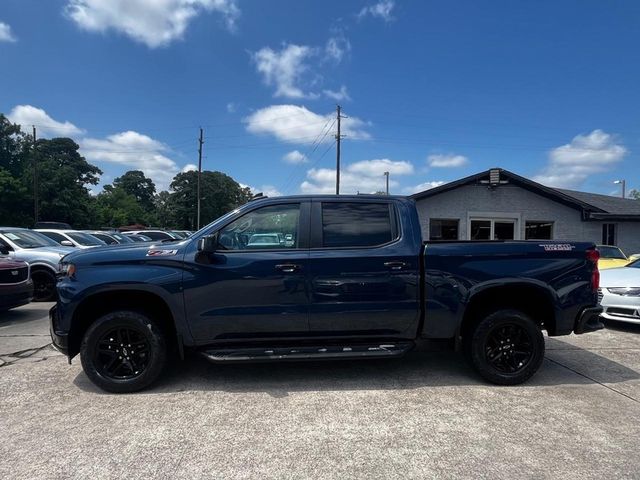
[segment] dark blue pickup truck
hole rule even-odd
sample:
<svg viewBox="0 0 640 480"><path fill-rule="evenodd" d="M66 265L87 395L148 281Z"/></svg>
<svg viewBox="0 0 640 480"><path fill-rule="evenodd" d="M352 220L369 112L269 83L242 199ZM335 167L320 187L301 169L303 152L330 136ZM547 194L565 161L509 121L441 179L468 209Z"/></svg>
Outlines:
<svg viewBox="0 0 640 480"><path fill-rule="evenodd" d="M477 372L488 381L500 384L518 384L528 379L540 367L544 354L544 329L550 336L589 332L603 327L599 321L597 252L593 244L541 241L424 243L414 202L399 196L301 196L259 199L221 217L186 240L142 246L116 246L70 253L62 261L57 304L50 312L51 334L54 345L71 359L80 352L84 372L98 386L111 392L130 392L149 386L161 373L172 350L182 357L186 348L198 351L214 363L322 359L353 359L401 356L423 339L448 339L463 351Z"/></svg>

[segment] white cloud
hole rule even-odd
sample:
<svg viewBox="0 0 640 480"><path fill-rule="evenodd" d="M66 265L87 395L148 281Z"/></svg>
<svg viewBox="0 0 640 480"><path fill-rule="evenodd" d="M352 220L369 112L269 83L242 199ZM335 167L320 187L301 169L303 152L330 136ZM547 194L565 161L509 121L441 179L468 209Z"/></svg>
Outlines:
<svg viewBox="0 0 640 480"><path fill-rule="evenodd" d="M186 164L181 170L182 173L185 173L191 171L197 171L198 169L197 165L193 164Z"/></svg>
<svg viewBox="0 0 640 480"><path fill-rule="evenodd" d="M399 176L412 174L414 170L412 163L404 161L394 161L387 159L375 159L356 162L341 169L340 182L340 193L373 193L377 191L384 191L386 184L384 174L385 170L390 172L390 190L397 187L399 183L395 178ZM336 169L318 168L313 168L307 171L307 179L300 186L302 193L335 193Z"/></svg>
<svg viewBox="0 0 640 480"><path fill-rule="evenodd" d="M5 42L15 42L18 40L17 39L12 32L10 25L6 24L7 23L0 22L0 42L4 41Z"/></svg>
<svg viewBox="0 0 640 480"><path fill-rule="evenodd" d="M317 72L320 66L328 64L337 65L351 52L351 44L344 34L341 28L333 28L331 34L324 47L284 43L279 50L268 47L264 47L257 51L251 53L251 58L263 80L265 84L275 88L274 96L297 99L306 98L314 99L320 97L318 93L306 90L321 85L324 77ZM338 95L342 94L347 99L346 86L339 92L324 91Z"/></svg>
<svg viewBox="0 0 640 480"><path fill-rule="evenodd" d="M284 142L298 144L310 144L317 138L323 127L335 117L335 112L322 115L314 113L303 106L289 105L273 105L256 111L244 119L248 131L255 134L266 134L271 135ZM367 124L356 117L343 118L341 131L349 139L368 139L371 135L365 130ZM332 140L332 135L328 134L326 140Z"/></svg>
<svg viewBox="0 0 640 480"><path fill-rule="evenodd" d="M223 16L228 29L233 30L240 13L236 0L67 0L66 13L80 28L92 32L104 32L112 30L122 33L137 41L145 44L151 48L155 48L167 45L173 41L182 38L191 20L202 12L218 12Z"/></svg>
<svg viewBox="0 0 640 480"><path fill-rule="evenodd" d="M236 104L232 102L228 102L230 103L227 103L226 108L228 113L235 113L237 108Z"/></svg>
<svg viewBox="0 0 640 480"><path fill-rule="evenodd" d="M462 155L446 154L434 154L428 156L427 161L428 165L432 167L441 168L450 168L461 167L467 165L468 161L467 157Z"/></svg>
<svg viewBox="0 0 640 480"><path fill-rule="evenodd" d="M308 158L302 153L297 150L294 150L283 156L283 161L290 164L300 164L308 162Z"/></svg>
<svg viewBox="0 0 640 480"><path fill-rule="evenodd" d="M351 99L348 93L346 86L342 85L339 91L323 90L325 96L332 99L336 101L343 101L347 100L350 101Z"/></svg>
<svg viewBox="0 0 640 480"><path fill-rule="evenodd" d="M349 41L340 30L336 30L334 35L329 38L325 46L325 54L326 58L336 63L336 64L340 63L343 59L351 50L351 45Z"/></svg>
<svg viewBox="0 0 640 480"><path fill-rule="evenodd" d="M47 114L45 110L29 105L16 105L7 116L11 122L21 125L23 131L30 133L33 125L35 125L37 130L37 137L65 137L84 134L84 131L68 121L62 122L56 121Z"/></svg>
<svg viewBox="0 0 640 480"><path fill-rule="evenodd" d="M446 182L442 181L427 181L414 186L405 187L402 192L406 195L409 195L420 192L443 185Z"/></svg>
<svg viewBox="0 0 640 480"><path fill-rule="evenodd" d="M104 139L86 138L80 140L81 153L91 162L106 162L134 168L142 171L155 182L159 190L167 189L173 178L179 171L177 164L165 155L169 149L166 145L152 138L134 131L127 131L108 136Z"/></svg>
<svg viewBox="0 0 640 480"><path fill-rule="evenodd" d="M374 4L364 7L363 7L357 15L358 19L361 19L369 15L373 17L376 17L388 22L393 20L392 11L396 3L392 0L382 0Z"/></svg>
<svg viewBox="0 0 640 480"><path fill-rule="evenodd" d="M316 54L316 49L303 45L285 44L280 51L275 51L269 47L265 47L252 54L252 58L256 65L258 72L262 74L265 83L276 88L274 96L279 97L300 98L313 97L314 94L304 92L298 85L301 80L302 75L310 69L306 61L308 58Z"/></svg>
<svg viewBox="0 0 640 480"><path fill-rule="evenodd" d="M548 186L573 188L578 187L591 175L607 171L620 162L627 153L627 149L616 141L614 136L599 129L597 129L588 134L575 136L571 142L551 150L549 154L549 161L542 173L533 179Z"/></svg>

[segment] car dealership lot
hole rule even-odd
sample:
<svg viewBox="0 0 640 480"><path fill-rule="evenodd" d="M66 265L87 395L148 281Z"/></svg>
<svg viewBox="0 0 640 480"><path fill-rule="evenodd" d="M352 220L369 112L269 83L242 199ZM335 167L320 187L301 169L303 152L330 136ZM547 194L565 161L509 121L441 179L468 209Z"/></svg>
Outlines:
<svg viewBox="0 0 640 480"><path fill-rule="evenodd" d="M107 395L92 385L81 370L78 358L69 366L64 358L48 346L47 308L52 304L31 304L0 316L0 395L3 402L0 417L0 478L139 478L152 477L219 478L380 476L384 477L599 478L631 478L640 475L640 457L635 453L640 442L640 327L619 325L588 335L547 339L547 357L539 373L526 385L511 387L487 385L467 367L461 357L453 352L417 351L400 360L382 361L268 364L214 366L195 356L175 365L154 389L131 395Z"/></svg>

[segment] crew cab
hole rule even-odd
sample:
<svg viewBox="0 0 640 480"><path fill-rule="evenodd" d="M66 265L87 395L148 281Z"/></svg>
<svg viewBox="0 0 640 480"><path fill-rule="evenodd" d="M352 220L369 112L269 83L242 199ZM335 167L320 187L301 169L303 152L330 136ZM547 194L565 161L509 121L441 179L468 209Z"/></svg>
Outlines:
<svg viewBox="0 0 640 480"><path fill-rule="evenodd" d="M57 302L50 313L52 343L71 359L79 353L86 376L104 390L124 393L141 389L155 381L164 369L171 348L182 357L186 348L195 350L214 363L264 361L401 357L423 339L445 339L463 351L480 376L495 384L518 384L530 378L542 364L545 346L542 329L552 336L593 331L603 327L599 320L597 251L593 244L544 241L509 241L424 243L414 202L402 196L282 196L256 200L228 213L184 240L159 244L77 251L62 259ZM273 236L274 242L251 241L261 235Z"/></svg>

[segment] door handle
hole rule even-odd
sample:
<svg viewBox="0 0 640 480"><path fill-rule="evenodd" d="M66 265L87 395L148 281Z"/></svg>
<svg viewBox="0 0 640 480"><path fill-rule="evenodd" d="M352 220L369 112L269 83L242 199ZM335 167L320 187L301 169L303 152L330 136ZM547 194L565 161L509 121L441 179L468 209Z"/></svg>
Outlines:
<svg viewBox="0 0 640 480"><path fill-rule="evenodd" d="M302 268L302 266L297 264L279 264L275 266L276 269L281 271L284 273L292 273Z"/></svg>
<svg viewBox="0 0 640 480"><path fill-rule="evenodd" d="M407 263L399 261L390 261L384 263L384 266L392 270L400 270L408 265L407 264Z"/></svg>

